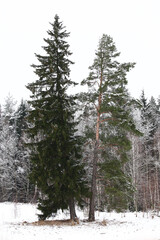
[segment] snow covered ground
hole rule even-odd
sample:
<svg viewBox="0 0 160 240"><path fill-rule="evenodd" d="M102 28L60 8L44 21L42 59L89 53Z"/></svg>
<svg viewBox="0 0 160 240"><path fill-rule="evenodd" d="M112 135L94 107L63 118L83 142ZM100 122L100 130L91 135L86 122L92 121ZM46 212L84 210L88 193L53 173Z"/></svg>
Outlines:
<svg viewBox="0 0 160 240"><path fill-rule="evenodd" d="M138 213L137 218L135 213L127 213L123 214L111 213L96 213L96 222L94 223L82 222L81 220L79 225L71 226L33 226L25 224L24 222L32 222L37 221L37 212L36 205L26 204L0 203L0 240L72 240L76 240L80 239L85 240L139 240L160 240L160 217L154 216L154 219L151 213L146 214ZM67 219L68 215L63 213L59 213L56 219ZM87 218L87 213L78 211L78 214L81 219Z"/></svg>

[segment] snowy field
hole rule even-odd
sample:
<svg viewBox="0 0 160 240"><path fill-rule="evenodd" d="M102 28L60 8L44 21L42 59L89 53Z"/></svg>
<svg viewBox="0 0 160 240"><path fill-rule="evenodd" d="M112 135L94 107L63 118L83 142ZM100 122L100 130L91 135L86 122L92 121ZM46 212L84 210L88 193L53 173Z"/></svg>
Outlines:
<svg viewBox="0 0 160 240"><path fill-rule="evenodd" d="M82 239L85 240L140 240L160 240L160 217L154 216L150 213L146 214L138 213L137 218L135 213L127 213L123 214L111 213L96 213L96 222L92 223L82 222L82 219L87 219L87 213L78 211L77 213L80 219L80 224L73 226L34 226L26 224L26 222L29 223L39 220L37 218L37 213L36 205L26 204L0 203L0 240L74 240ZM69 217L66 212L65 214L59 213L56 219L66 219Z"/></svg>

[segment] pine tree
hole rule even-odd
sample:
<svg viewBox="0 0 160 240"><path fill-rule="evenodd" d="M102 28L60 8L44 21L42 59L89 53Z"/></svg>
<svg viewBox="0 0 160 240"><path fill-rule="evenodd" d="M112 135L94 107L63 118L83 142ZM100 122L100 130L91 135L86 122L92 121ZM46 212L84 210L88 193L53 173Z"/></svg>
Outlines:
<svg viewBox="0 0 160 240"><path fill-rule="evenodd" d="M28 132L31 139L30 147L32 152L30 157L32 165L32 169L31 178L41 191L41 195L39 201L39 208L43 213L39 216L42 220L57 212L58 209L70 209L70 215L71 219L76 219L75 204L75 200L78 205L83 205L83 196L88 191L85 182L85 171L83 166L80 162L81 158L81 137L76 134L76 124L74 117L75 109L76 111L75 97L71 95L67 95L67 90L69 86L73 86L76 84L69 79L70 73L70 65L74 63L68 57L72 54L69 50L69 44L65 41L69 34L56 14L53 25L51 24L52 29L48 31L49 38L43 40L47 44L43 48L47 55L43 56L36 54L36 56L39 62L39 65L32 65L38 78L35 82L28 84L27 88L32 92L30 103L31 107L28 118L30 125Z"/></svg>
<svg viewBox="0 0 160 240"><path fill-rule="evenodd" d="M123 165L127 160L127 152L131 147L130 141L127 137L127 132L133 132L137 133L133 120L130 106L131 102L126 87L127 83L126 74L134 67L135 63L125 63L121 64L117 61L117 57L121 54L117 50L112 38L109 36L104 34L99 42L98 49L92 66L89 67L90 71L89 77L82 81L82 85L88 85L88 92L80 95L80 99L85 103L85 112L95 119L95 125L90 127L94 130L93 162L93 166L91 188L91 193L89 218L90 222L95 220L95 216L94 214L96 202L96 192L97 176L100 171L106 186L108 185L107 192L110 185L110 190L114 189L119 195L122 195L124 189L122 186L128 185L127 184L128 179L123 172ZM87 125L87 135L91 129ZM112 190L112 196L115 194ZM97 168L99 164L101 168ZM113 180L117 178L117 182ZM93 133L89 135L93 136Z"/></svg>

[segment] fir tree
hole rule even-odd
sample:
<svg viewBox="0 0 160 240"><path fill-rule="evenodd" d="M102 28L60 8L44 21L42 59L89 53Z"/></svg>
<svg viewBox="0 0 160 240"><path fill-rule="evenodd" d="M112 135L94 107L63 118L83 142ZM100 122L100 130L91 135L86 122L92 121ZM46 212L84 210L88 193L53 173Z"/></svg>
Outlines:
<svg viewBox="0 0 160 240"><path fill-rule="evenodd" d="M17 112L16 110L14 119L15 124L16 134L19 140L22 139L22 138L24 134L26 128L27 130L27 125L26 118L29 108L27 104L27 102L22 99L20 105L18 107Z"/></svg>
<svg viewBox="0 0 160 240"><path fill-rule="evenodd" d="M29 178L30 168L29 153L25 145L25 142L27 137L25 132L27 128L27 123L26 119L29 109L28 105L26 101L22 100L14 116L14 125L17 142L16 141L17 147L16 160L18 164L17 165L17 177L18 175L17 184L17 193L18 201L21 202L25 202L32 201L32 199L34 195L34 185L30 182Z"/></svg>
<svg viewBox="0 0 160 240"><path fill-rule="evenodd" d="M156 101L154 97L151 97L151 98L149 102L148 117L148 118L150 122L150 132L149 137L151 137L153 139L154 136L156 131L158 128L159 113L158 108Z"/></svg>
<svg viewBox="0 0 160 240"><path fill-rule="evenodd" d="M143 137L144 147L148 152L147 154L151 155L153 158L156 154L154 150L154 140L155 134L158 128L159 118L159 113L158 106L155 100L152 96L149 102L147 100L145 97L144 91L143 90L139 101L140 105L141 126L142 131L144 135Z"/></svg>
<svg viewBox="0 0 160 240"><path fill-rule="evenodd" d="M95 118L95 125L90 127L87 126L87 132L91 132L91 128L95 129L94 134L94 139L93 166L91 188L91 193L89 218L90 222L95 220L94 214L96 202L96 192L97 176L100 170L106 186L112 185L112 189L117 183L117 189L115 192L122 196L123 187L118 187L118 184L127 185L128 180L125 176L122 170L123 169L123 165L127 160L127 152L131 147L130 141L127 137L127 132L134 132L138 133L135 128L130 107L131 102L126 87L127 83L126 74L134 67L135 63L125 63L121 64L117 61L117 57L121 54L117 50L112 38L109 36L104 34L100 40L94 61L92 66L89 67L90 71L89 77L82 81L82 85L88 85L88 92L80 95L80 97L85 104L85 113ZM101 167L99 169L98 167L99 162ZM113 180L117 179L118 183ZM93 136L93 133L89 135Z"/></svg>
<svg viewBox="0 0 160 240"><path fill-rule="evenodd" d="M28 118L30 125L28 132L31 139L30 147L32 152L30 157L32 165L32 169L31 178L41 191L41 196L39 200L39 208L42 212L39 218L44 219L57 212L58 209L70 209L70 216L73 220L76 216L75 207L75 202L81 206L83 202L82 196L86 193L87 189L85 185L85 171L83 166L80 162L81 158L81 137L76 134L76 126L77 124L74 119L75 107L75 97L71 95L67 95L67 90L69 86L73 86L76 84L69 79L70 73L70 65L74 63L68 57L72 54L69 50L69 44L65 41L69 34L56 14L53 25L51 24L52 29L48 31L49 38L43 40L47 44L43 48L46 53L45 57L37 54L36 55L40 65L32 65L38 78L38 80L32 83L28 84L27 88L32 92L30 103L31 107Z"/></svg>
<svg viewBox="0 0 160 240"><path fill-rule="evenodd" d="M15 102L12 97L9 94L5 100L4 109L1 114L0 133L0 182L1 200L4 201L17 201L17 177L18 179L17 172L17 160L16 162L17 145L16 147L17 140L14 129L14 123L13 125L14 120L15 106Z"/></svg>

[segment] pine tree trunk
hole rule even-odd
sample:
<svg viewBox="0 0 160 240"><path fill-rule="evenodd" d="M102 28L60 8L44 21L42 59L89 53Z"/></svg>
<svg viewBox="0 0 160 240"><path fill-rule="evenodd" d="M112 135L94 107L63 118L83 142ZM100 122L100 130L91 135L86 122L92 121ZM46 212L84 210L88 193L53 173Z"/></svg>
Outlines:
<svg viewBox="0 0 160 240"><path fill-rule="evenodd" d="M71 198L69 202L70 215L70 219L74 221L77 219L76 210L75 209L75 205L74 198Z"/></svg>
<svg viewBox="0 0 160 240"><path fill-rule="evenodd" d="M89 217L89 221L95 221L95 205L96 191L96 187L97 169L98 155L99 141L99 137L100 119L100 111L102 99L101 87L102 85L102 79L103 75L102 74L103 72L101 68L101 75L99 89L100 89L100 93L98 99L98 106L96 107L97 111L97 115L96 132L96 139L94 151L93 162L93 169L92 176L91 191L90 206Z"/></svg>
<svg viewBox="0 0 160 240"><path fill-rule="evenodd" d="M89 221L95 221L95 206L96 190L96 181L97 169L98 153L98 141L96 141L94 150L93 165L92 179L91 188L90 206L89 215Z"/></svg>

